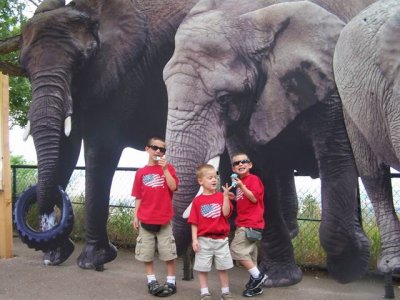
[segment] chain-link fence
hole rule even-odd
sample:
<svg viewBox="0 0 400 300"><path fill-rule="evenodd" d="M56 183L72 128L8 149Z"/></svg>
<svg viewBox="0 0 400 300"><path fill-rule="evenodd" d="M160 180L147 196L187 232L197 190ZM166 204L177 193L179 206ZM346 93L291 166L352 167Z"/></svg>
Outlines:
<svg viewBox="0 0 400 300"><path fill-rule="evenodd" d="M301 265L325 267L326 256L319 242L319 229L321 214L321 207L320 180L296 175L296 184L299 203L298 215L299 233L293 241L296 262ZM118 168L115 173L111 189L108 231L110 238L115 244L133 248L137 234L133 230L131 224L133 213L134 200L130 195L136 168ZM84 209L85 179L85 167L77 167L73 173L66 191L70 198L74 207L75 223L72 235L75 240L84 239L84 231L85 218ZM371 242L371 254L370 269L376 269L377 256L380 249L380 237L371 203L360 180L359 202L363 227ZM13 204L21 193L30 186L36 184L37 178L37 166L20 166L12 165L13 187ZM394 204L397 213L400 214L400 174L392 174L392 180Z"/></svg>

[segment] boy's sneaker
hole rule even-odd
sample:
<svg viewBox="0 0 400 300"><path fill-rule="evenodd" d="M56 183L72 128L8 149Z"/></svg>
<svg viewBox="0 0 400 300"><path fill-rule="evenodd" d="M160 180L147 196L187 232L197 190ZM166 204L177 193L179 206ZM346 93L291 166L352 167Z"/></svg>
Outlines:
<svg viewBox="0 0 400 300"><path fill-rule="evenodd" d="M159 281L154 280L149 283L148 284L148 289L150 294L157 296L162 293L163 293L164 289L164 287L157 282Z"/></svg>
<svg viewBox="0 0 400 300"><path fill-rule="evenodd" d="M257 295L261 295L263 293L263 289L262 287L258 287L258 288L251 289L247 289L243 291L243 296L246 297L252 297Z"/></svg>
<svg viewBox="0 0 400 300"><path fill-rule="evenodd" d="M200 299L203 300L211 300L212 298L210 294L208 293L204 293L206 294L201 294Z"/></svg>
<svg viewBox="0 0 400 300"><path fill-rule="evenodd" d="M221 300L234 299L233 295L231 295L233 294L229 292L227 293L223 293L221 296Z"/></svg>
<svg viewBox="0 0 400 300"><path fill-rule="evenodd" d="M254 289L262 286L268 277L266 274L262 273L261 272L257 278L250 276L250 280L249 281L246 285L246 289Z"/></svg>
<svg viewBox="0 0 400 300"><path fill-rule="evenodd" d="M166 297L176 293L177 291L176 284L171 283L167 282L166 281L163 288L163 292L159 294L157 294L157 296L162 297Z"/></svg>

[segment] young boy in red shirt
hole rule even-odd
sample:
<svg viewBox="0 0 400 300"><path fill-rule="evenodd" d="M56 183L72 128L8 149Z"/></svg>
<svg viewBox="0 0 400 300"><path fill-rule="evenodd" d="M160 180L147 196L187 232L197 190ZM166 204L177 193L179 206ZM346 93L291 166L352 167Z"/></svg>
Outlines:
<svg viewBox="0 0 400 300"><path fill-rule="evenodd" d="M136 172L132 193L135 198L135 213L133 223L134 229L139 230L135 252L135 258L144 263L147 276L149 293L155 296L165 297L176 293L176 267L175 260L178 256L170 222L173 216L172 199L173 192L177 190L178 184L178 179L174 167L166 161L165 154L166 150L164 140L154 137L149 140L145 149L149 156L148 164ZM155 275L153 262L156 246L158 251L160 260L165 261L167 266L167 278L164 285L160 285L157 280Z"/></svg>
<svg viewBox="0 0 400 300"><path fill-rule="evenodd" d="M267 278L267 275L261 272L256 265L257 261L257 246L255 240L249 240L246 233L248 230L258 231L259 238L261 239L261 233L264 228L264 187L260 179L255 175L250 173L252 164L248 156L244 153L237 153L231 157L232 165L232 171L239 176L231 178L236 185L236 197L232 197L236 200L236 206L237 216L235 220L236 228L235 235L230 247L233 259L238 260L247 269L250 274L250 279L243 292L243 296L248 297L263 294L263 285Z"/></svg>
<svg viewBox="0 0 400 300"><path fill-rule="evenodd" d="M229 187L222 187L224 192L217 192L218 182L218 177L215 169L212 165L204 164L197 168L196 173L197 179L203 190L202 194L198 196L193 200L188 221L191 225L192 233L192 244L195 255L195 261L193 269L198 271L198 275L201 289L201 300L212 299L208 287L208 273L211 269L213 259L218 272L222 294L221 299L234 299L229 290L229 278L227 270L233 267L233 263L229 248L228 237L230 226L228 222L228 218L232 211L232 205L229 199Z"/></svg>

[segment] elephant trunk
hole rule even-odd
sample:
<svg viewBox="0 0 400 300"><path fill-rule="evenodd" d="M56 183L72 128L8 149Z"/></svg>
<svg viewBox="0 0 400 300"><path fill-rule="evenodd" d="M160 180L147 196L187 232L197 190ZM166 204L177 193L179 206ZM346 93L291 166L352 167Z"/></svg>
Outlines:
<svg viewBox="0 0 400 300"><path fill-rule="evenodd" d="M14 211L14 220L21 239L28 247L47 252L56 249L65 249L57 251L56 259L52 260L50 264L58 264L64 262L73 251L73 244L67 239L73 228L73 213L70 201L66 193L61 189L58 174L60 159L60 147L63 129L63 120L66 115L71 114L71 98L69 92L69 76L63 76L64 72L55 71L56 76L41 73L37 73L31 76L33 98L29 113L30 133L33 137L38 159L38 184L24 192L17 201ZM36 202L39 209L41 225L41 232L32 229L26 222L26 213L31 205ZM61 219L56 227L54 208L55 204L62 210Z"/></svg>
<svg viewBox="0 0 400 300"><path fill-rule="evenodd" d="M188 207L195 196L199 188L196 178L195 171L197 166L205 161L205 154L197 152L197 149L192 146L197 144L195 140L188 141L184 144L178 141L179 133L175 133L168 136L166 141L168 146L168 160L173 164L176 169L179 180L179 185L178 190L174 193L173 202L174 207L173 228L175 238L177 247L178 255L184 254L191 241L191 230L190 226L187 222L187 219L182 216L185 211Z"/></svg>
<svg viewBox="0 0 400 300"><path fill-rule="evenodd" d="M50 214L53 210L54 204L58 204L60 198L58 189L57 172L59 162L60 146L64 125L64 120L67 114L71 114L71 99L69 91L69 76L63 72L59 72L55 75L39 74L32 78L32 102L29 113L30 133L33 138L37 154L38 166L38 177L37 200L41 214Z"/></svg>

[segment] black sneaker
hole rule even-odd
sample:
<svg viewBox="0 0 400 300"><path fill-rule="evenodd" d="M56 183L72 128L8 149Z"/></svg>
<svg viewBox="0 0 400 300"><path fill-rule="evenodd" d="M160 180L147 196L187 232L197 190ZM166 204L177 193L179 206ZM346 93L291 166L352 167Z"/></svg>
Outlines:
<svg viewBox="0 0 400 300"><path fill-rule="evenodd" d="M260 295L263 293L263 289L262 287L258 287L258 288L251 289L247 289L242 292L244 293L242 293L244 297L251 297L255 296Z"/></svg>
<svg viewBox="0 0 400 300"><path fill-rule="evenodd" d="M159 281L154 280L149 283L148 282L148 287L149 293L155 296L157 296L164 291L164 287L157 282Z"/></svg>
<svg viewBox="0 0 400 300"><path fill-rule="evenodd" d="M266 274L262 273L261 272L257 278L255 278L251 276L249 282L245 285L246 289L254 289L262 286L266 280L268 276Z"/></svg>
<svg viewBox="0 0 400 300"><path fill-rule="evenodd" d="M166 281L163 287L163 292L158 294L157 295L157 296L162 297L166 297L176 293L177 291L176 284L171 283L167 282Z"/></svg>

